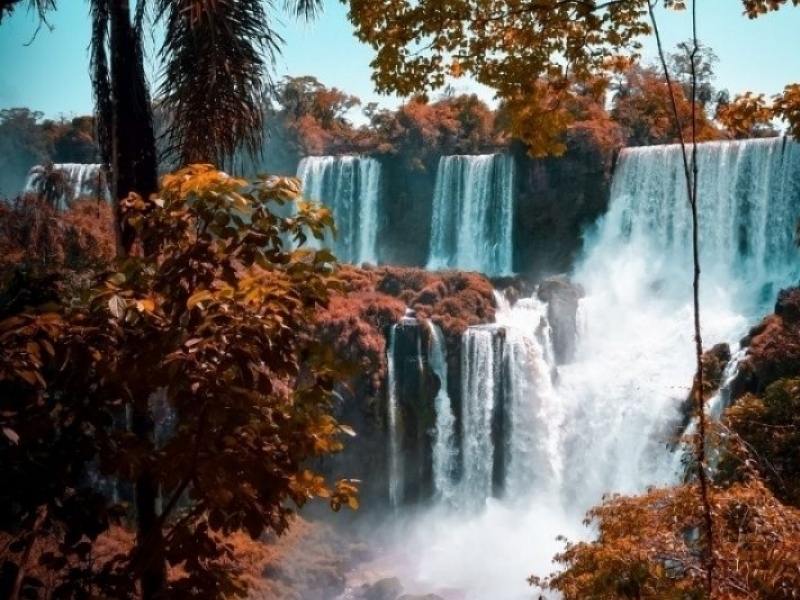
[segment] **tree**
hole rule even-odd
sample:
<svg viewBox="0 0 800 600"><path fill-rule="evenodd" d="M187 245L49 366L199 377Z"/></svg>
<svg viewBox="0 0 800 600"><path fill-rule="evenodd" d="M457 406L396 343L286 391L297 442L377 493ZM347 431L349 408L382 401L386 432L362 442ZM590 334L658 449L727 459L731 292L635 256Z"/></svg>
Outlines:
<svg viewBox="0 0 800 600"><path fill-rule="evenodd" d="M694 48L693 41L689 40L678 44L677 51L667 54L667 65L673 80L681 86L684 97L689 98L694 93L697 102L704 113L709 114L713 113L711 105L717 94L713 84L715 77L714 68L719 59L712 49L698 41L697 48L693 53Z"/></svg>
<svg viewBox="0 0 800 600"><path fill-rule="evenodd" d="M328 496L334 508L357 505L352 484L344 480L331 491L320 476L307 469L309 459L340 448L339 434L349 431L330 416L333 384L338 372L329 349L309 335L315 316L338 286L331 253L301 248L308 236L322 237L331 220L327 211L302 202L292 218L278 218L272 210L300 196L296 180L277 177L251 183L234 179L205 165L168 175L153 209L136 195L123 202L124 219L142 235L150 253L126 259L102 274L98 283L67 294L57 278L48 278L54 290L37 296L45 301L21 312L0 315L0 530L9 533L1 560L15 575L17 592L36 593L33 559L56 576L52 597L177 598L222 598L245 594L224 536L242 528L255 539L265 531L284 532L293 511L287 502L299 505L314 496ZM128 511L114 500L116 490L134 484L136 539L130 551L98 561L96 550L99 538ZM180 575L167 580L167 565L180 565ZM282 237L291 237L299 249L285 250ZM152 500L161 493L163 509L156 511ZM163 415L157 431L153 426L153 412Z"/></svg>
<svg viewBox="0 0 800 600"><path fill-rule="evenodd" d="M0 191L6 191L9 195L19 190L31 165L43 163L49 156L49 150L45 139L41 132L39 124L43 113L23 108L0 109Z"/></svg>
<svg viewBox="0 0 800 600"><path fill-rule="evenodd" d="M361 104L359 99L336 88L328 88L311 76L303 77L286 77L276 88L274 100L279 108L276 117L283 121L292 138L292 145L296 147L302 155L317 155L334 152L353 144L357 132L348 119L347 112Z"/></svg>
<svg viewBox="0 0 800 600"><path fill-rule="evenodd" d="M578 0L526 3L503 0L475 3L458 0L424 0L413 4L399 0L388 0L378 4L364 0L351 0L349 16L356 27L356 36L376 49L373 78L379 90L406 95L429 92L445 85L447 78L469 75L493 89L507 108L510 132L531 144L531 154L538 155L564 151L561 135L571 121L569 114L556 109L575 93L575 85L588 82L614 69L619 56L639 47L638 36L649 31L642 9L643 2L611 2L599 4ZM532 122L549 127L529 126Z"/></svg>
<svg viewBox="0 0 800 600"><path fill-rule="evenodd" d="M755 137L770 137L778 134L771 121L774 113L768 105L763 94L754 94L746 92L736 96L732 100L719 103L716 110L716 119L725 129L728 135L734 139L743 139Z"/></svg>
<svg viewBox="0 0 800 600"><path fill-rule="evenodd" d="M533 577L530 582L560 592L565 600L631 600L643 598L684 599L705 599L710 597L706 587L707 564L702 560L703 552L699 533L703 527L703 510L696 485L685 485L650 491L640 496L611 498L589 512L587 519L598 527L598 535L595 541L570 544L555 558L566 570L543 579ZM713 597L729 600L790 600L800 586L800 577L796 567L800 559L800 512L779 502L763 484L753 479L714 491L714 524L718 556Z"/></svg>
<svg viewBox="0 0 800 600"><path fill-rule="evenodd" d="M234 2L207 2L196 0L138 0L133 8L129 0L90 0L92 18L91 63L102 160L110 167L112 194L116 201L135 191L146 199L157 190L157 156L149 89L144 73L142 43L146 28L152 21L165 24L165 36L159 54L163 69L162 85L159 90L160 105L170 116L166 139L167 150L175 154L178 163L211 162L222 164L242 145L254 153L260 150L265 94L271 89L267 68L279 49L280 37L270 26L270 16L261 0L238 0ZM285 10L299 17L311 18L321 6L321 0L291 0ZM28 0L27 4L45 18L47 11L57 8L55 0ZM120 253L131 251L133 234L120 228ZM0 16L11 12L21 0L5 0L0 7Z"/></svg>
<svg viewBox="0 0 800 600"><path fill-rule="evenodd" d="M755 468L761 479L781 502L800 509L800 457L797 450L800 439L800 391L798 378L780 379L770 384L762 394L747 394L726 410L725 421L746 451L732 452L727 453L720 472L724 475L739 479L743 468Z"/></svg>
<svg viewBox="0 0 800 600"><path fill-rule="evenodd" d="M615 87L616 91L612 101L611 118L622 127L628 145L644 145L676 143L682 138L691 140L693 111L692 102L686 94L684 85L674 86L670 95L670 86L657 67L650 67L634 64L621 76ZM701 105L696 113L698 121L696 135L698 141L715 139L720 136L705 116ZM676 121L673 109L673 100L678 114Z"/></svg>
<svg viewBox="0 0 800 600"><path fill-rule="evenodd" d="M508 111L508 126L510 133L528 143L533 155L564 152L561 134L572 122L572 117L562 109L568 99L575 96L580 85L589 84L598 76L610 79L613 74L623 72L641 47L637 37L652 31L648 13L651 2L640 0L620 2L596 2L584 0L549 0L533 2L514 0L491 0L484 2L469 2L465 0L385 0L378 3L368 0L350 0L349 16L360 40L371 45L375 51L373 80L379 90L406 95L430 92L445 85L450 77L469 76L493 89ZM787 4L786 0L742 0L748 16L754 17ZM664 0L666 6L685 8L685 2ZM707 61L694 66L695 74L702 65L711 63ZM696 100L705 101L700 89ZM794 115L790 110L781 115Z"/></svg>
<svg viewBox="0 0 800 600"><path fill-rule="evenodd" d="M435 171L440 156L451 154L472 154L493 149L504 141L497 129L493 112L475 95L446 96L430 103L427 98L418 96L403 104L395 111L388 110L373 112L370 121L376 140L378 153L397 155L404 168L409 171Z"/></svg>
<svg viewBox="0 0 800 600"><path fill-rule="evenodd" d="M96 126L95 119L90 116L81 116L70 119L62 118L56 121L47 120L42 123L42 129L47 137L52 148L51 160L55 163L97 163L99 159L99 149L96 137Z"/></svg>

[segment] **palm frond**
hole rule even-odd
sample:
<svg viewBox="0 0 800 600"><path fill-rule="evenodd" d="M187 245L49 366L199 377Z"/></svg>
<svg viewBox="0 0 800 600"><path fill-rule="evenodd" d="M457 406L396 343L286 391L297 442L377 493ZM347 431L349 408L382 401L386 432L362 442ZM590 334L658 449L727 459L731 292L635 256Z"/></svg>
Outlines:
<svg viewBox="0 0 800 600"><path fill-rule="evenodd" d="M322 12L324 0L284 0L284 9L286 13L305 20L312 20Z"/></svg>
<svg viewBox="0 0 800 600"><path fill-rule="evenodd" d="M224 166L240 146L257 155L262 145L265 99L272 86L270 71L283 40L271 26L267 11L272 5L261 0L156 0L156 19L165 21L165 40L160 53L163 64L159 97L161 105L169 114L172 125L167 132L166 147L181 162L213 162Z"/></svg>
<svg viewBox="0 0 800 600"><path fill-rule="evenodd" d="M41 23L47 23L46 17L48 12L56 8L56 4L55 0L28 0L27 5L29 11L36 11ZM2 22L3 17L12 13L17 6L22 0L0 0L0 22Z"/></svg>

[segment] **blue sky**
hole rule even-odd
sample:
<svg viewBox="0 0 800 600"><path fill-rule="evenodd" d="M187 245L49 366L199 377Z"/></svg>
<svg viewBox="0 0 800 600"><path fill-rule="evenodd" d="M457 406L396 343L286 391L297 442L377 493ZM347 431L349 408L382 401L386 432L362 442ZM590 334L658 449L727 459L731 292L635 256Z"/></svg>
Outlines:
<svg viewBox="0 0 800 600"><path fill-rule="evenodd" d="M59 0L59 10L50 16L53 32L43 28L29 46L23 45L31 40L36 29L35 17L21 8L0 26L0 55L3 67L0 71L0 108L24 106L44 112L47 117L91 113L92 101L88 68L89 19L87 4L79 0ZM736 0L706 0L698 5L698 30L701 41L712 48L719 57L716 86L734 93L750 90L770 94L778 92L789 82L800 82L800 9L791 7L752 21L741 15L741 4ZM371 49L358 43L346 18L346 7L336 0L327 0L323 16L311 25L302 25L285 18L280 30L287 43L276 67L276 75L312 75L328 86L334 86L360 97L363 102L376 101L388 107L396 105L398 100L375 95L370 77ZM659 10L659 20L667 48L674 48L676 43L689 37L691 32L688 12L672 13ZM478 88L463 79L454 83L457 91L474 91ZM654 58L655 45L648 41L647 55ZM148 52L155 55L155 45L151 40Z"/></svg>

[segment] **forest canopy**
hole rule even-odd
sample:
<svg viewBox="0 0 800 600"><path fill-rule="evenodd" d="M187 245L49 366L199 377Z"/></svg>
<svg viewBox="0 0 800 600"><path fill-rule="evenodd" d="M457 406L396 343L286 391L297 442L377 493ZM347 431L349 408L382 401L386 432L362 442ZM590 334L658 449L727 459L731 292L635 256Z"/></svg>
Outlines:
<svg viewBox="0 0 800 600"><path fill-rule="evenodd" d="M388 0L378 3L367 0L351 0L349 14L359 40L370 45L375 51L373 79L378 90L402 95L427 94L442 87L453 78L470 77L495 91L497 99L508 109L508 132L529 144L531 153L536 156L563 152L562 131L575 121L568 107L589 88L598 94L605 90L638 59L642 37L653 32L648 0L598 3L581 0L532 2L501 0L474 3L466 0L422 0L413 3L406 0ZM771 100L772 116L786 120L796 134L800 129L797 113L800 97L797 86L791 84ZM752 19L787 4L786 0L743 0L743 12ZM686 9L686 2L664 0L665 7L679 10ZM741 106L735 97L729 112Z"/></svg>

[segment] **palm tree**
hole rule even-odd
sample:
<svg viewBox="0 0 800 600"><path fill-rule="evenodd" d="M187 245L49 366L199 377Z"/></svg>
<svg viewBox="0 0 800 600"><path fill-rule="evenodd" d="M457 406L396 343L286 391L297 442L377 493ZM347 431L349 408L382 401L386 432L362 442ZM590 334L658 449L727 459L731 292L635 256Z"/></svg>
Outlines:
<svg viewBox="0 0 800 600"><path fill-rule="evenodd" d="M148 28L156 23L163 23L166 32L158 56L162 69L158 94L160 106L170 118L164 141L168 154L179 163L204 162L225 164L240 146L255 154L261 147L266 98L272 87L270 69L283 41L272 25L273 0L136 0L133 7L133 0L89 0L92 19L91 66L102 158L111 170L111 188L114 198L119 199L134 191L146 198L157 189L157 155L152 103L143 63L143 38ZM322 7L323 0L285 0L283 9L294 17L312 19ZM49 10L56 10L56 0L27 0L28 8L37 11L43 23ZM133 244L135 233L119 229L119 253L126 254ZM9 13L24 0L0 0L0 18Z"/></svg>
<svg viewBox="0 0 800 600"><path fill-rule="evenodd" d="M137 235L133 230L120 227L119 200L135 192L146 198L157 190L157 153L153 119L153 109L143 63L143 38L146 28L157 23L165 24L165 37L158 55L162 65L162 81L158 92L161 109L168 115L169 123L166 134L166 148L180 163L203 162L225 163L240 146L254 154L260 149L267 94L273 88L269 70L283 40L271 26L272 0L137 0L132 8L130 0L89 0L92 20L91 67L102 160L111 170L111 192L117 203L117 234L119 255L128 255ZM142 600L159 600L167 587L163 540L157 510L158 490L150 470L144 468L135 485L137 545L133 566L141 585ZM141 442L153 444L154 422L147 409L134 411L132 429ZM284 9L295 17L310 19L319 11L323 0L285 0ZM56 8L56 0L27 0L27 4L45 24L47 12ZM22 0L0 0L0 20L12 11Z"/></svg>

